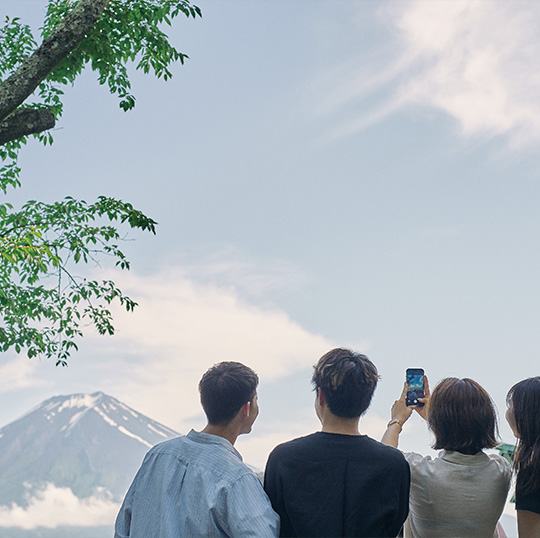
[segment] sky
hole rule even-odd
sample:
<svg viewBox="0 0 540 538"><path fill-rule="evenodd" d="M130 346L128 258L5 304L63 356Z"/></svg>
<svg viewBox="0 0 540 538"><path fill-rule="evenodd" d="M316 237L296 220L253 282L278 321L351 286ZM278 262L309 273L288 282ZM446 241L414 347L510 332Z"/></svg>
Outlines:
<svg viewBox="0 0 540 538"><path fill-rule="evenodd" d="M540 161L540 6L533 2L312 0L200 0L203 19L176 19L168 33L173 44L190 57L184 65L173 65L173 79L165 82L131 70L136 109L125 114L91 70L86 72L65 92L64 115L55 128L52 148L31 142L20 154L23 187L7 194L15 205L30 199L53 201L68 195L90 201L103 194L126 200L159 222L156 236L131 232L124 248L133 265L127 274L106 266L87 268L85 275L114 279L140 305L132 315L117 311L115 336L105 338L88 331L66 368L9 352L0 357L0 426L9 423L49 396L101 390L181 433L205 426L196 386L205 369L222 360L237 360L254 368L260 376L259 400L261 412L252 433L239 439L236 446L248 462L263 469L269 451L278 443L319 429L310 382L313 363L332 347L349 347L370 356L382 376L370 409L360 422L360 431L380 439L409 367L423 367L432 386L447 376L473 378L488 390L500 411L502 441L514 442L504 418L506 392L516 381L538 374L539 323ZM433 440L419 416L413 415L401 435L400 448L428 454ZM17 16L37 28L42 20L45 0L3 0L0 15Z"/></svg>

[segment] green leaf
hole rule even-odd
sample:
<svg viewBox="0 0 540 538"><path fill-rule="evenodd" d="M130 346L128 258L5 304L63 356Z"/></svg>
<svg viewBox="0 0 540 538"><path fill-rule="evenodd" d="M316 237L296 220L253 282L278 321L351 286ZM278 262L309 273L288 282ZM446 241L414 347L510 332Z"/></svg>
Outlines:
<svg viewBox="0 0 540 538"><path fill-rule="evenodd" d="M100 334L114 335L111 305L119 304L131 312L138 304L126 295L111 281L87 280L84 276L85 263L99 264L109 262L123 270L129 270L131 264L118 244L126 238L125 229L156 232L157 222L126 202L101 195L93 204L70 197L51 203L29 200L18 211L9 203L0 203L0 350L5 351L12 349L19 353L24 349L28 357L56 357L56 365L65 365L87 327L92 327ZM39 84L31 99L20 108L50 109L58 120L63 112L63 86L70 84L88 67L97 73L98 81L119 97L119 106L125 111L133 109L137 101L132 93L128 67L132 64L142 71L167 80L172 76L172 63L183 62L189 57L173 47L163 29L172 25L175 18L181 14L194 18L202 15L200 9L186 0L111 0L103 14L77 46ZM29 26L22 23L19 18L7 18L0 30L0 83L17 70L38 45ZM18 155L30 137L24 136L0 146L0 190L4 193L21 185ZM71 0L49 0L41 33L44 39L58 28L77 3ZM31 135L46 146L53 143L52 132Z"/></svg>

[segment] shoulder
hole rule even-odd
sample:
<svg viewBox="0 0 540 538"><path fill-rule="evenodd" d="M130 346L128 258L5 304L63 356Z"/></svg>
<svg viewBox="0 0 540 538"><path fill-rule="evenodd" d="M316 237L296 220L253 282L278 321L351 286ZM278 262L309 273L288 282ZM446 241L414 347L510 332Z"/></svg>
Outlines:
<svg viewBox="0 0 540 538"><path fill-rule="evenodd" d="M505 458L498 454L489 454L489 460L490 474L493 478L498 477L498 479L501 483L505 483L508 488L512 478L512 466Z"/></svg>
<svg viewBox="0 0 540 538"><path fill-rule="evenodd" d="M295 439L277 446L271 453L268 460L270 464L280 461L302 461L306 458L320 457L324 459L335 458L356 460L358 459L369 460L380 465L408 468L407 463L401 452L394 448L383 444L365 435L353 436L318 432L307 436Z"/></svg>
<svg viewBox="0 0 540 538"><path fill-rule="evenodd" d="M478 469L478 472L504 476L505 479L509 480L511 476L511 467L507 460L498 454L492 454L488 455L484 453L472 456L468 455L463 455L459 453L442 451L434 458L413 452L403 453L406 459L412 469L436 469L440 467L454 464L458 464L468 466L472 466Z"/></svg>
<svg viewBox="0 0 540 538"><path fill-rule="evenodd" d="M409 474L409 465L403 453L396 448L386 445L368 437L367 436L364 440L363 452L375 461L379 462L379 464L391 469L395 472L398 471L403 471Z"/></svg>
<svg viewBox="0 0 540 538"><path fill-rule="evenodd" d="M516 510L518 511L531 512L537 515L540 515L540 490L536 490L525 494L516 493Z"/></svg>
<svg viewBox="0 0 540 538"><path fill-rule="evenodd" d="M365 449L368 449L378 454L382 457L393 459L400 461L404 461L405 459L403 453L398 449L384 444L367 436L363 436L363 442L365 446Z"/></svg>
<svg viewBox="0 0 540 538"><path fill-rule="evenodd" d="M164 454L169 454L173 455L182 451L182 447L185 441L186 437L184 436L180 436L175 438L167 440L157 444L150 448L146 454L145 459L153 458L159 455Z"/></svg>
<svg viewBox="0 0 540 538"><path fill-rule="evenodd" d="M296 469L308 460L311 461L324 457L324 454L328 454L328 449L323 434L317 432L312 434L294 439L278 445L272 450L268 457L266 469L271 472L280 468L285 468L290 471Z"/></svg>
<svg viewBox="0 0 540 538"><path fill-rule="evenodd" d="M297 438L278 445L274 448L270 454L271 457L280 456L300 452L304 450L308 450L312 447L320 444L320 439L317 434L318 433L314 433L309 435Z"/></svg>
<svg viewBox="0 0 540 538"><path fill-rule="evenodd" d="M434 459L430 456L425 456L418 453L412 452L404 452L403 455L407 462L412 466L424 465L428 465L436 461L436 459Z"/></svg>
<svg viewBox="0 0 540 538"><path fill-rule="evenodd" d="M188 438L185 434L180 436L176 437L160 442L150 449L158 451L163 449L172 448L176 448L181 446L185 443Z"/></svg>
<svg viewBox="0 0 540 538"><path fill-rule="evenodd" d="M502 456L498 454L489 454L488 456L492 465L501 471L501 472L511 474L511 466L509 462Z"/></svg>
<svg viewBox="0 0 540 538"><path fill-rule="evenodd" d="M210 473L216 477L230 482L245 475L252 476L258 480L254 472L242 461L241 457L235 450L218 443L207 444L195 442L187 436L181 436L160 443L148 451L144 461L167 466L176 465L188 465L199 473Z"/></svg>
<svg viewBox="0 0 540 538"><path fill-rule="evenodd" d="M416 477L425 476L438 476L442 471L448 467L449 463L442 458L442 453L437 454L434 458L430 455L424 455L414 452L405 452L403 454L410 468L411 474Z"/></svg>
<svg viewBox="0 0 540 538"><path fill-rule="evenodd" d="M361 436L357 441L357 445L362 454L378 460L382 460L402 465L406 465L406 461L402 452L396 448L384 444L368 436Z"/></svg>
<svg viewBox="0 0 540 538"><path fill-rule="evenodd" d="M161 442L155 445L151 448L149 452L154 451L158 451L167 448L172 448L177 447L183 445L188 438L186 435L180 435L180 436L169 439Z"/></svg>

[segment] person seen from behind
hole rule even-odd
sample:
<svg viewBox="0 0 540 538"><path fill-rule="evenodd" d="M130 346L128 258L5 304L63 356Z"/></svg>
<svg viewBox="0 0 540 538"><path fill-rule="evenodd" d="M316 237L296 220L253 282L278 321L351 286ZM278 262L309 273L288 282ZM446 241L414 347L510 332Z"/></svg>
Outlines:
<svg viewBox="0 0 540 538"><path fill-rule="evenodd" d="M257 393L258 377L254 371L239 362L222 362L209 369L203 376L199 384L201 403L208 420L206 427L200 433L192 430L187 434L158 444L148 452L128 491L116 520L115 538L242 537L272 538L279 534L279 518L273 510L258 478L244 463L233 445L239 435L250 433L258 412Z"/></svg>
<svg viewBox="0 0 540 538"><path fill-rule="evenodd" d="M359 420L369 406L379 378L375 365L364 355L339 348L327 352L315 365L312 380L315 391L315 411L322 425L321 431L287 442L276 447L269 456L265 473L264 486L275 510L281 518L281 537L396 537L407 517L410 479L409 467L399 451L384 445L359 432Z"/></svg>
<svg viewBox="0 0 540 538"><path fill-rule="evenodd" d="M532 377L515 384L508 393L506 418L518 441L514 456L514 467L517 472L516 487L515 493L519 538L540 538L540 377Z"/></svg>
<svg viewBox="0 0 540 538"><path fill-rule="evenodd" d="M476 382L470 379L445 378L439 383L430 396L427 378L425 378L426 397L419 400L426 405L414 409L428 424L435 437L433 448L441 450L435 459L415 453L405 453L411 472L410 513L404 528L404 538L491 538L498 535L496 528L507 498L511 475L510 465L501 455L487 455L483 450L493 448L498 444L497 437L498 428L495 407L488 393ZM402 427L411 415L413 408L406 406L406 385L401 396L392 406L390 421L382 439L383 443L396 447Z"/></svg>

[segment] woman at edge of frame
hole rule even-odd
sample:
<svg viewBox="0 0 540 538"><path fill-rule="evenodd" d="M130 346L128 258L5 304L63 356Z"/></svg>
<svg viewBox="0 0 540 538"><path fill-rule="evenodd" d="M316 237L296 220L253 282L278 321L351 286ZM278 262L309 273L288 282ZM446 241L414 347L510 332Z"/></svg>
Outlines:
<svg viewBox="0 0 540 538"><path fill-rule="evenodd" d="M516 507L518 523L519 538L540 538L540 375L516 383L509 391L507 395L507 404L506 419L518 441L513 457L514 461L514 469L517 475L516 484Z"/></svg>

